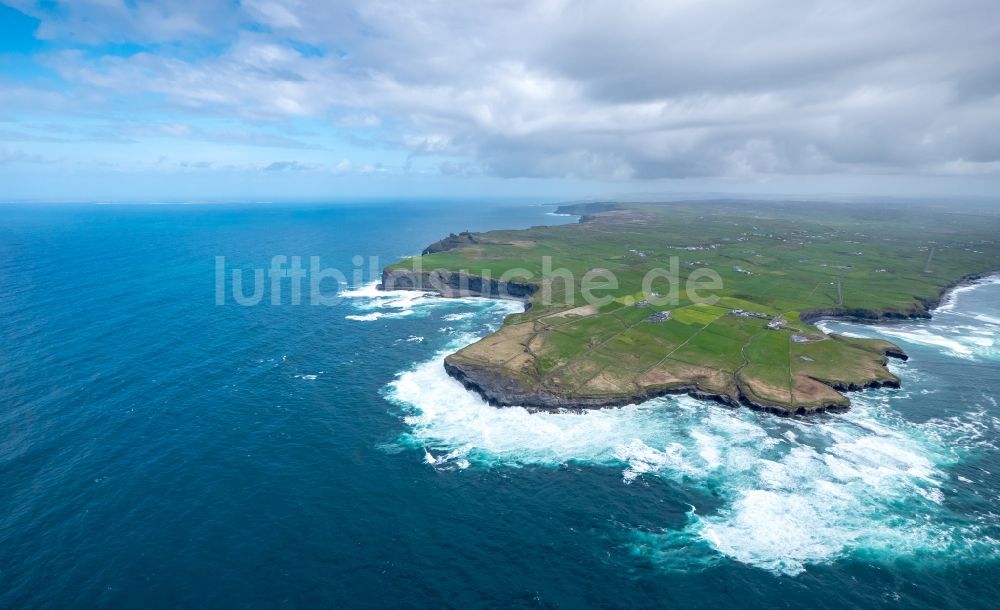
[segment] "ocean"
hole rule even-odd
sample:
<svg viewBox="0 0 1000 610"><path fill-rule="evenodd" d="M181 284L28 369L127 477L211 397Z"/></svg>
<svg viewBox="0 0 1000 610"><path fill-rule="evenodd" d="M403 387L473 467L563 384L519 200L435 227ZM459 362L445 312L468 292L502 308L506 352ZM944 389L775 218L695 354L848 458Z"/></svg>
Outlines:
<svg viewBox="0 0 1000 610"><path fill-rule="evenodd" d="M374 290L380 265L411 255L449 232L575 222L529 202L379 201L336 205L4 205L0 214L0 607L502 607L994 608L1000 595L1000 284L990 280L955 292L932 319L880 326L825 322L826 330L894 340L912 356L891 366L903 386L851 394L855 406L847 413L787 419L678 396L622 408L570 413L541 413L489 407L443 373L443 355L497 328L518 303ZM217 284L218 269L243 269L247 296L254 269L267 269L275 256L300 257L345 272L335 305L317 305L263 281L258 303L241 306L229 284Z"/></svg>

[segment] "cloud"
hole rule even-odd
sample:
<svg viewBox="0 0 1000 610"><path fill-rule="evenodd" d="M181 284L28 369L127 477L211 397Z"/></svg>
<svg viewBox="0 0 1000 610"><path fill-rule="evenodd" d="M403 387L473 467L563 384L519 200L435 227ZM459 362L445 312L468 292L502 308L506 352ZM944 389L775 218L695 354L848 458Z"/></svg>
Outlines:
<svg viewBox="0 0 1000 610"><path fill-rule="evenodd" d="M298 139L260 129L240 126L229 128L206 128L187 122L136 122L117 125L117 131L129 137L137 138L144 137L168 137L218 143L227 145L308 150L322 150L323 146L306 142ZM113 126L106 126L105 129L112 130Z"/></svg>
<svg viewBox="0 0 1000 610"><path fill-rule="evenodd" d="M266 165L262 171L269 172L296 171L303 171L313 169L315 168L313 166L295 161L276 161Z"/></svg>
<svg viewBox="0 0 1000 610"><path fill-rule="evenodd" d="M211 169L214 164L210 161L183 161L178 164L180 168L189 169Z"/></svg>
<svg viewBox="0 0 1000 610"><path fill-rule="evenodd" d="M299 18L291 8L280 2L263 0L244 0L241 5L259 20L274 27L283 28L299 29L303 26Z"/></svg>
<svg viewBox="0 0 1000 610"><path fill-rule="evenodd" d="M938 173L968 175L1000 174L1000 141L989 127L1000 122L1000 5L993 0L920 0L787 2L776 0L638 2L626 10L610 3L551 0L493 3L376 1L331 3L315 0L161 3L88 0L61 4L16 2L16 6L42 20L38 35L51 41L130 42L147 45L171 41L216 42L214 52L193 54L147 48L127 56L73 50L51 50L42 61L93 105L133 100L137 107L186 117L188 113L237 119L250 125L291 123L304 119L327 120L342 130L370 130L366 138L415 158L434 157L441 174L455 176L478 172L504 177L545 177L620 180L701 177L742 179L773 175ZM217 141L293 147L296 141L245 130L196 135ZM280 160L266 171L293 169Z"/></svg>
<svg viewBox="0 0 1000 610"><path fill-rule="evenodd" d="M449 176L468 177L482 174L482 169L477 164L469 162L464 162L444 161L439 166L439 170L442 175Z"/></svg>
<svg viewBox="0 0 1000 610"><path fill-rule="evenodd" d="M191 0L172 0L165 2L145 0L4 0L7 4L42 21L35 35L40 39L95 44L130 42L157 43L190 40L197 38L215 38L236 26L241 16L232 3Z"/></svg>
<svg viewBox="0 0 1000 610"><path fill-rule="evenodd" d="M55 162L54 160L43 156L27 153L21 150L9 150L4 148L0 148L0 165L31 164L46 164Z"/></svg>
<svg viewBox="0 0 1000 610"><path fill-rule="evenodd" d="M370 112L361 112L342 116L335 122L338 126L350 128L373 128L381 125L381 119Z"/></svg>

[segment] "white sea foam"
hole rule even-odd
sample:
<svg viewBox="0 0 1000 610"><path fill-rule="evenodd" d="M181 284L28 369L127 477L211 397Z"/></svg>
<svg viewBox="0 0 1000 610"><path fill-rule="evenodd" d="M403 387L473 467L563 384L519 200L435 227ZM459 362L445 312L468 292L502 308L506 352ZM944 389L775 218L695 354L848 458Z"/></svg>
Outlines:
<svg viewBox="0 0 1000 610"><path fill-rule="evenodd" d="M865 338L865 335L843 330L832 331L830 322L825 320L821 320L814 325L824 333L828 335L834 333L847 337L858 338Z"/></svg>
<svg viewBox="0 0 1000 610"><path fill-rule="evenodd" d="M484 307L512 312L521 310L521 304L514 301L492 301L476 297L443 299L433 292L403 290L385 291L377 289L377 281L342 293L352 308L364 313L346 315L344 319L367 322L383 319L393 319L411 316L420 317L425 316L435 309L441 307L469 306ZM463 312L445 315L444 319L454 321L468 319L476 312Z"/></svg>
<svg viewBox="0 0 1000 610"><path fill-rule="evenodd" d="M962 294L976 289L982 286L1000 284L1000 275L993 275L972 283L957 287L950 290L939 306L935 310L935 312L948 312L953 311L959 299Z"/></svg>
<svg viewBox="0 0 1000 610"><path fill-rule="evenodd" d="M339 295L345 298L372 298L384 296L387 293L378 289L379 281L373 281L357 287L347 290L341 292Z"/></svg>
<svg viewBox="0 0 1000 610"><path fill-rule="evenodd" d="M803 419L779 418L744 409L732 409L684 396L658 399L626 407L576 412L530 412L524 408L492 408L444 372L443 355L478 338L465 332L445 351L401 374L386 388L386 397L402 407L408 431L400 440L402 445L421 449L428 465L441 470L459 470L475 466L551 466L573 463L620 469L624 485L653 476L714 499L710 509L692 508L683 531L632 532L637 554L646 554L663 565L712 564L721 556L782 574L798 574L811 564L823 564L849 555L873 559L906 556L955 556L970 550L996 556L1000 544L949 512L945 497L953 482L947 470L967 452L992 447L1000 421L981 410L915 424L902 418L892 406L920 395L903 391L877 390L851 395L855 406L846 414ZM903 341L939 347L964 357L987 345L962 335L946 336L915 325L886 327ZM910 384L924 375L911 364L891 364L892 370Z"/></svg>
<svg viewBox="0 0 1000 610"><path fill-rule="evenodd" d="M941 322L930 322L920 326L913 325L901 326L873 326L872 331L901 342L942 348L940 352L946 355L967 359L975 359L979 357L991 357L997 355L997 335L988 329L974 329L964 325L957 325ZM986 332L977 332L977 330L985 330Z"/></svg>
<svg viewBox="0 0 1000 610"><path fill-rule="evenodd" d="M880 335L897 342L935 347L944 355L971 360L986 358L992 359L1000 355L1000 317L981 311L970 311L956 310L955 306L962 295L989 286L1000 285L1000 276L992 276L975 283L959 287L951 291L942 306L935 310L933 319L929 321L910 322L899 324L883 324L867 325L839 322L821 321L816 325L827 334L832 332L851 337L860 337Z"/></svg>
<svg viewBox="0 0 1000 610"><path fill-rule="evenodd" d="M937 525L947 476L943 469L955 460L953 441L969 438L966 419L910 424L895 415L889 406L890 394L884 391L855 396L856 407L846 414L822 420L783 420L743 409L731 409L685 397L657 399L638 405L580 412L530 412L522 408L493 408L448 376L442 368L443 353L401 374L387 389L386 396L404 408L409 431L402 442L423 448L435 469L461 469L473 464L485 466L556 465L572 462L620 468L626 485L644 476L660 477L722 496L723 508L708 514L691 513L687 537L736 560L780 573L797 574L810 564L827 562L852 553L898 554L946 551L973 533ZM901 503L907 506L907 515L896 514Z"/></svg>
<svg viewBox="0 0 1000 610"><path fill-rule="evenodd" d="M879 328L878 333L896 338L905 342L926 345L936 346L945 348L944 353L951 353L958 356L967 357L972 356L972 348L957 339L946 337L922 328L905 330L901 329Z"/></svg>

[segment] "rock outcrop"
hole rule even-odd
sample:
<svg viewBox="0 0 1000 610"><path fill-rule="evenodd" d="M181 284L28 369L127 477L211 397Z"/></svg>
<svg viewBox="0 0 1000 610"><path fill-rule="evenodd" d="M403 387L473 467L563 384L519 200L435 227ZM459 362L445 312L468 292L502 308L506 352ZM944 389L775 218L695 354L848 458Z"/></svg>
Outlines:
<svg viewBox="0 0 1000 610"><path fill-rule="evenodd" d="M398 268L388 268L383 271L381 284L377 287L381 290L417 290L434 292L444 297L480 297L518 300L526 303L534 292L538 289L537 285L525 282L504 281L493 278L485 278L460 272L453 272L445 270L420 271Z"/></svg>
<svg viewBox="0 0 1000 610"><path fill-rule="evenodd" d="M501 370L468 362L463 362L451 355L446 357L444 365L446 372L468 389L477 393L491 405L500 407L521 406L534 410L582 409L612 407L634 404L669 394L687 394L698 398L712 400L733 406L740 404L740 398L729 394L705 391L696 385L687 385L659 388L627 395L609 396L568 396L525 385L515 377L504 374Z"/></svg>
<svg viewBox="0 0 1000 610"><path fill-rule="evenodd" d="M460 247L476 244L478 240L475 234L467 231L464 231L458 234L452 233L446 237L428 246L422 251L422 255L426 255L446 251Z"/></svg>
<svg viewBox="0 0 1000 610"><path fill-rule="evenodd" d="M685 394L699 399L715 401L730 406L743 406L784 416L846 411L850 403L842 396L813 405L792 407L764 398L754 391L753 385L738 378L731 384L726 384L725 388L704 387L697 381L641 388L628 393L596 396L561 394L524 381L501 368L482 364L465 359L458 353L445 357L444 366L447 373L493 406L502 407L520 406L532 410L574 410L615 407L636 404L666 395ZM820 382L838 391L853 391L884 387L899 388L898 378L891 376L883 379L871 379L862 383ZM907 355L895 348L891 354L905 359Z"/></svg>

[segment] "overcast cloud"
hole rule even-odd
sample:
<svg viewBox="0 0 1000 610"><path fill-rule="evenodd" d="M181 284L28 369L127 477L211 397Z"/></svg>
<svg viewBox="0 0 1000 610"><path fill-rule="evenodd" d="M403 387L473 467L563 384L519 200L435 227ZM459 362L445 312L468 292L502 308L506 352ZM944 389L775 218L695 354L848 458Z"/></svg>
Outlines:
<svg viewBox="0 0 1000 610"><path fill-rule="evenodd" d="M622 2L454 2L372 1L331 3L317 0L171 1L79 0L53 3L10 0L7 4L37 19L38 48L22 54L51 77L0 73L0 133L25 131L25 145L42 146L38 138L69 137L45 127L54 121L87 123L105 138L133 139L144 130L166 137L213 142L212 159L184 159L259 166L272 173L323 171L342 176L345 157L360 155L356 168L384 161L392 172L436 172L444 179L461 180L471 175L614 181L641 189L644 181L684 178L737 180L800 175L889 175L1000 176L1000 4L996 0L792 2L767 0ZM227 159L225 141L270 152L238 153ZM18 153L8 141L4 159L41 154L33 148ZM77 155L66 147L49 156Z"/></svg>

